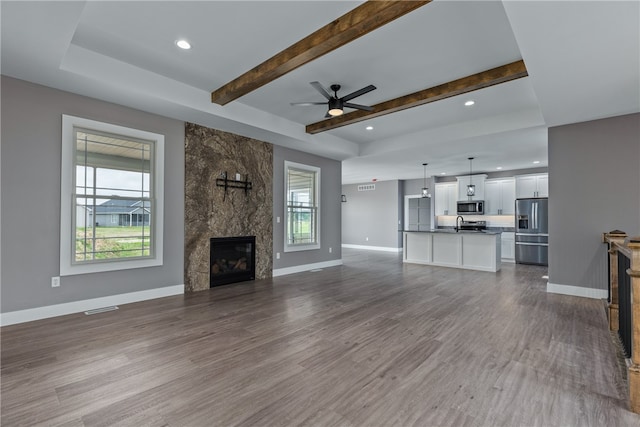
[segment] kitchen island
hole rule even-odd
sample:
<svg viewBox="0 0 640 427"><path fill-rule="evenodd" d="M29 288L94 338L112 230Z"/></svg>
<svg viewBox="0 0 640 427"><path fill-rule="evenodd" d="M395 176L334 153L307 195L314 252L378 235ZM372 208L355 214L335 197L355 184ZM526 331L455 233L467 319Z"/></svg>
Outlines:
<svg viewBox="0 0 640 427"><path fill-rule="evenodd" d="M403 237L403 262L494 272L500 271L501 266L501 232L485 231L457 231L450 229L437 229L428 231L405 231Z"/></svg>

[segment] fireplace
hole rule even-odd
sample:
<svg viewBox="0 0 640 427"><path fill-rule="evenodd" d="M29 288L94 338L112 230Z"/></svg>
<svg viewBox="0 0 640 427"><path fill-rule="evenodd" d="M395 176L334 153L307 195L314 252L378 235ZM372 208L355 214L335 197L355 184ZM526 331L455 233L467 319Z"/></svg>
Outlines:
<svg viewBox="0 0 640 427"><path fill-rule="evenodd" d="M251 280L255 280L255 236L245 236L241 237L236 237L210 238L210 287Z"/></svg>

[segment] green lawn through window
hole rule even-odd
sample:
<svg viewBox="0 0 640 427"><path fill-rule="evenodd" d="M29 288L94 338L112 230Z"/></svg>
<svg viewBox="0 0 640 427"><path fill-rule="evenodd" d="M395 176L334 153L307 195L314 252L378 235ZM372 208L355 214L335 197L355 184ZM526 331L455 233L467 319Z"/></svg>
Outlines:
<svg viewBox="0 0 640 427"><path fill-rule="evenodd" d="M144 226L144 238L143 238L143 226L125 226L121 227L95 227L95 239L92 228L77 227L76 232L76 261L88 261L94 259L112 259L132 257L149 256L150 252L150 226ZM95 241L95 249L93 246Z"/></svg>

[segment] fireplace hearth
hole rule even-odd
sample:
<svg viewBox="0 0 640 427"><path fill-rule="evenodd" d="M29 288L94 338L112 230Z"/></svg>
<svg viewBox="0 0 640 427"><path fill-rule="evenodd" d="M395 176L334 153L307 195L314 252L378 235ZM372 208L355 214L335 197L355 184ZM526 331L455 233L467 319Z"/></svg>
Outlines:
<svg viewBox="0 0 640 427"><path fill-rule="evenodd" d="M210 287L251 280L255 280L255 236L241 236L237 237L210 238Z"/></svg>

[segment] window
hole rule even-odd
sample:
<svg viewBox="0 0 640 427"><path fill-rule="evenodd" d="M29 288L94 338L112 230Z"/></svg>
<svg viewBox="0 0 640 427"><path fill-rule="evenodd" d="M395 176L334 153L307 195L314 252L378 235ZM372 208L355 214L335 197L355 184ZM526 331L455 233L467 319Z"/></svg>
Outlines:
<svg viewBox="0 0 640 427"><path fill-rule="evenodd" d="M285 209L286 215L284 252L316 249L320 248L319 234L320 180L320 168L285 161Z"/></svg>
<svg viewBox="0 0 640 427"><path fill-rule="evenodd" d="M63 115L61 203L61 242L60 275L69 275L162 265L164 136L154 133Z"/></svg>

